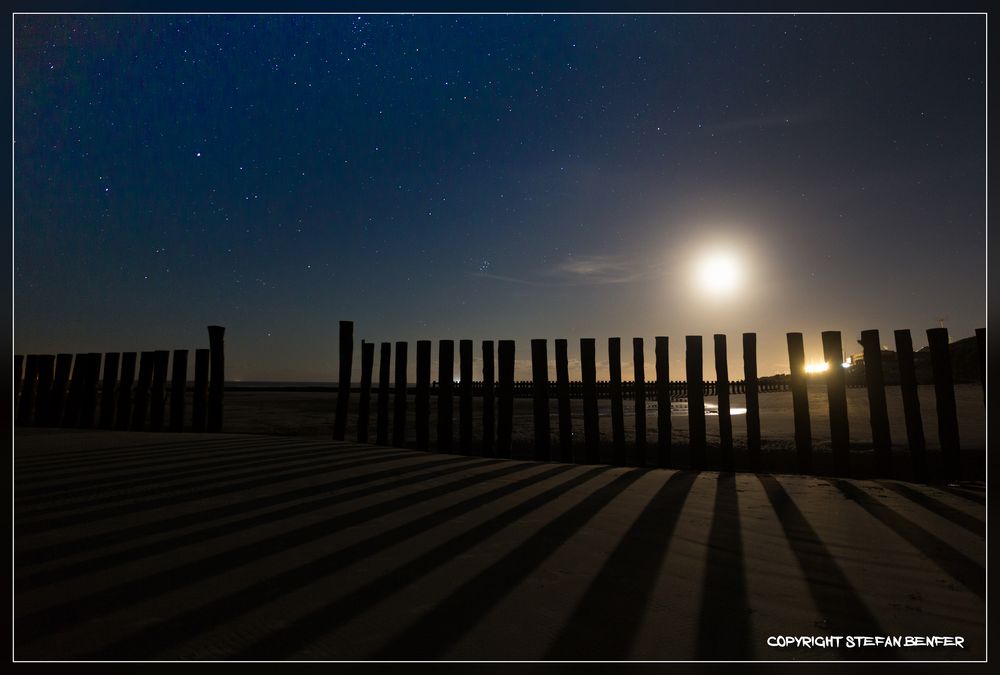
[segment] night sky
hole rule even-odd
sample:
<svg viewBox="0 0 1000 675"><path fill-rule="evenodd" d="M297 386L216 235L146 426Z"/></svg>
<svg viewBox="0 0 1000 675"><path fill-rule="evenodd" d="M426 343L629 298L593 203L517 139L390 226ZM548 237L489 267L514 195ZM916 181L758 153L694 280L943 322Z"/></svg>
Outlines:
<svg viewBox="0 0 1000 675"><path fill-rule="evenodd" d="M889 347L893 328L911 328L918 348L941 317L956 339L985 325L985 16L450 16L18 16L14 28L15 217L14 224L14 344L17 354L207 347L206 324L227 326L227 379L323 381L337 377L337 321L352 318L358 340L476 339L517 339L518 378L530 378L528 339L569 337L571 360L578 355L580 337L598 337L599 377L607 371L606 337L623 337L623 375L631 378L631 337L645 337L649 376L655 335L670 335L672 376L683 378L683 336L705 334L706 376L712 378L711 334L729 334L731 373L742 373L740 332L758 332L760 373L788 372L785 332L805 332L808 360L821 359L820 330L842 330L850 354L861 329L878 328ZM719 297L696 285L698 261L724 250L741 266L733 292Z"/></svg>

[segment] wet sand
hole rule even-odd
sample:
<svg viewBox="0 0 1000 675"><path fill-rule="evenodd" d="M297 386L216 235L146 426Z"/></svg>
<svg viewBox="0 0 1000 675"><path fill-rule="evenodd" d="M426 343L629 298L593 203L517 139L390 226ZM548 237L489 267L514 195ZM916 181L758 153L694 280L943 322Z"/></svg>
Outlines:
<svg viewBox="0 0 1000 675"><path fill-rule="evenodd" d="M224 428L226 432L271 434L312 438L330 438L333 426L336 394L329 392L297 392L247 391L231 388L226 390ZM794 426L791 392L773 392L760 395L763 470L793 472L796 466ZM964 473L973 478L985 477L985 408L980 385L959 385L955 386ZM866 475L873 466L867 390L853 388L847 390L849 424L853 467L859 475ZM816 472L832 469L828 401L823 386L812 386L809 391L811 424ZM908 479L912 474L899 386L887 388L887 403L893 447L894 477ZM516 458L531 458L533 431L532 399L514 399L513 432L513 453ZM934 469L940 462L936 407L933 386L921 386L919 393L930 468ZM672 418L673 465L688 467L688 421L685 403L674 401ZM747 468L745 415L732 416L736 469ZM602 460L611 461L611 424L609 400L599 400ZM647 402L647 442L646 465L653 465L657 440L657 402ZM706 425L710 464L718 458L719 418L708 410ZM581 400L571 402L574 445L583 448L583 413ZM473 398L473 453L481 448L481 399ZM624 401L626 442L632 445L635 438L634 401ZM347 438L356 438L358 394L351 394ZM407 443L415 442L415 403L412 395L407 402ZM550 400L551 445L558 448L557 401ZM430 445L435 445L437 425L437 400L431 397ZM453 440L457 447L459 414L457 392L453 404ZM376 399L373 395L368 439L375 440ZM729 402L732 408L745 408L744 395L733 394ZM706 406L716 406L717 397L707 396Z"/></svg>

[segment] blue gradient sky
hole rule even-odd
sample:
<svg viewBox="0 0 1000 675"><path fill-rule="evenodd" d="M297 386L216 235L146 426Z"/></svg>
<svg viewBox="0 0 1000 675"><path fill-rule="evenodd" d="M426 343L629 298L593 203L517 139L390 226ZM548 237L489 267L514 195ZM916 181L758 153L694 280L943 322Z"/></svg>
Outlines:
<svg viewBox="0 0 1000 675"><path fill-rule="evenodd" d="M260 380L324 380L336 378L337 320L353 319L359 340L517 339L520 377L528 377L528 339L567 337L575 359L580 337L598 337L599 373L606 372L606 337L622 336L625 377L631 377L631 337L644 336L650 365L655 334L672 337L672 372L682 375L684 334L705 334L706 376L712 376L711 333L729 334L731 372L742 370L740 332L757 331L761 374L787 371L784 332L804 331L808 357L819 360L821 330L843 330L848 352L862 329L878 328L889 346L893 328L912 328L918 348L940 316L957 339L985 324L985 16L21 16L15 19L15 349L17 353L207 347L207 323L227 326L227 377ZM744 264L743 282L733 298L714 299L692 284L692 263L718 247L733 251Z"/></svg>

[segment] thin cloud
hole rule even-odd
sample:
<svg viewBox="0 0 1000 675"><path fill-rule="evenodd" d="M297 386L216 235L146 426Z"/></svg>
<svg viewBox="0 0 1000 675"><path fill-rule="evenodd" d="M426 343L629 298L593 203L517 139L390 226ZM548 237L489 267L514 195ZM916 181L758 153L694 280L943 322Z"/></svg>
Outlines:
<svg viewBox="0 0 1000 675"><path fill-rule="evenodd" d="M660 270L644 262L620 256L598 255L596 256L573 256L541 271L535 277L515 277L482 272L475 274L476 277L526 285L550 287L625 284L640 281L657 275Z"/></svg>

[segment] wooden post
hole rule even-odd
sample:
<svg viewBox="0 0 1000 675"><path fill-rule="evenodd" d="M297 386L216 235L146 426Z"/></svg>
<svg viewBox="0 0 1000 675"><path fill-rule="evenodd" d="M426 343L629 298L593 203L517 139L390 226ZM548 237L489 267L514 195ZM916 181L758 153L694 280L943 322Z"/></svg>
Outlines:
<svg viewBox="0 0 1000 675"><path fill-rule="evenodd" d="M184 422L186 402L186 397L188 349L176 349L173 353L170 392L170 405L169 430L175 432L183 432Z"/></svg>
<svg viewBox="0 0 1000 675"><path fill-rule="evenodd" d="M922 422L911 335L907 328L894 331L900 378L900 383L907 434L907 439L913 466L914 479L925 483L928 479L925 439Z"/></svg>
<svg viewBox="0 0 1000 675"><path fill-rule="evenodd" d="M513 340L500 340L498 346L498 409L497 432L497 456L508 459L511 455L513 412L513 400L515 344Z"/></svg>
<svg viewBox="0 0 1000 675"><path fill-rule="evenodd" d="M353 362L353 321L339 321L339 374L333 435L333 439L342 441L345 437L349 405Z"/></svg>
<svg viewBox="0 0 1000 675"><path fill-rule="evenodd" d="M703 359L702 336L686 336L686 362L688 411L691 457L692 466L696 469L700 470L705 468L706 441L706 433L704 407Z"/></svg>
<svg viewBox="0 0 1000 675"><path fill-rule="evenodd" d="M482 418L483 430L483 453L488 456L492 455L494 447L495 429L495 406L494 381L495 377L494 354L494 343L490 340L482 342L483 364Z"/></svg>
<svg viewBox="0 0 1000 675"><path fill-rule="evenodd" d="M359 443L368 443L369 435L370 408L374 355L374 343L362 341L362 355L361 388L359 402L357 439Z"/></svg>
<svg viewBox="0 0 1000 675"><path fill-rule="evenodd" d="M535 460L546 461L550 459L549 387L547 365L547 341L543 339L531 339L532 374L534 439L533 455Z"/></svg>
<svg viewBox="0 0 1000 675"><path fill-rule="evenodd" d="M81 399L80 421L79 428L92 428L96 417L98 396L97 392L102 355L98 353L90 353L85 356L84 387Z"/></svg>
<svg viewBox="0 0 1000 675"><path fill-rule="evenodd" d="M431 369L431 351L432 345L430 340L418 340L416 347L416 383L415 416L416 446L418 450L426 451L429 447L430 393Z"/></svg>
<svg viewBox="0 0 1000 675"><path fill-rule="evenodd" d="M80 420L81 403L84 387L85 373L88 367L88 355L78 353L73 356L72 366L67 395L61 421L61 427L76 427Z"/></svg>
<svg viewBox="0 0 1000 675"><path fill-rule="evenodd" d="M596 342L594 338L581 338L581 369L584 423L585 451L585 462L591 464L600 463L600 438L597 395L596 372Z"/></svg>
<svg viewBox="0 0 1000 675"><path fill-rule="evenodd" d="M165 408L165 386L169 362L169 350L156 350L154 354L152 383L150 397L150 431L161 431L163 427Z"/></svg>
<svg viewBox="0 0 1000 675"><path fill-rule="evenodd" d="M192 400L192 432L204 432L206 428L208 385L210 362L210 349L195 349L194 389ZM134 365L134 352L132 359Z"/></svg>
<svg viewBox="0 0 1000 675"><path fill-rule="evenodd" d="M560 461L568 463L573 462L573 448L569 376L568 371L568 343L566 339L555 339L555 346L557 402L558 410L560 450Z"/></svg>
<svg viewBox="0 0 1000 675"><path fill-rule="evenodd" d="M30 354L26 357L24 379L22 386L21 396L16 421L17 424L22 426L31 424L34 410L35 393L38 370L38 355Z"/></svg>
<svg viewBox="0 0 1000 675"><path fill-rule="evenodd" d="M473 439L472 381L473 377L473 340L464 339L459 342L460 377L459 394L460 403L459 408L459 451L463 454L471 454Z"/></svg>
<svg viewBox="0 0 1000 675"><path fill-rule="evenodd" d="M745 396L747 432L747 446L749 467L751 471L756 472L760 470L761 439L760 434L760 416L756 351L756 333L743 333L743 340L744 380L741 387Z"/></svg>
<svg viewBox="0 0 1000 675"><path fill-rule="evenodd" d="M224 339L225 328L221 326L208 326L210 341L210 369L209 392L207 415L207 431L214 433L221 432L223 423L223 403L225 368Z"/></svg>
<svg viewBox="0 0 1000 675"><path fill-rule="evenodd" d="M735 466L733 452L733 436L730 406L727 343L726 334L714 334L717 406L720 434L721 463L723 471L733 471Z"/></svg>
<svg viewBox="0 0 1000 675"><path fill-rule="evenodd" d="M634 391L633 395L635 430L635 454L634 461L629 463L633 466L646 466L646 390L644 364L644 349L643 338L634 336L633 341Z"/></svg>
<svg viewBox="0 0 1000 675"><path fill-rule="evenodd" d="M382 342L380 346L379 381L376 421L376 444L381 445L387 445L389 437L390 378L391 358L391 342Z"/></svg>
<svg viewBox="0 0 1000 675"><path fill-rule="evenodd" d="M986 328L979 328L974 332L976 333L980 370L980 378L983 390L983 399L985 405L986 399L986 352L987 348L986 335Z"/></svg>
<svg viewBox="0 0 1000 675"><path fill-rule="evenodd" d="M99 425L100 429L113 429L116 402L115 397L117 385L120 354L116 352L105 353L104 362L104 369L102 377Z"/></svg>
<svg viewBox="0 0 1000 675"><path fill-rule="evenodd" d="M657 408L657 467L668 467L671 462L672 431L671 410L671 398L669 374L669 340L667 336L656 336L655 341Z"/></svg>
<svg viewBox="0 0 1000 675"><path fill-rule="evenodd" d="M67 392L67 386L69 379L73 358L72 354L61 353L57 355L52 389L49 398L49 407L45 422L46 426L59 426L61 421Z"/></svg>
<svg viewBox="0 0 1000 675"><path fill-rule="evenodd" d="M138 378L134 398L131 423L131 430L136 431L142 430L144 426L146 413L149 403L150 387L152 379L154 353L150 351L145 351L140 353ZM79 361L79 354L77 360Z"/></svg>
<svg viewBox="0 0 1000 675"><path fill-rule="evenodd" d="M845 373L842 366L843 358L841 335L840 331L822 331L822 337L824 360L827 364L826 378L831 430L831 441L835 476L850 476L849 433L847 410Z"/></svg>
<svg viewBox="0 0 1000 675"><path fill-rule="evenodd" d="M869 405L870 420L878 477L891 477L891 440L884 382L879 334L877 330L865 330L860 334L864 353L864 363Z"/></svg>
<svg viewBox="0 0 1000 675"><path fill-rule="evenodd" d="M938 430L943 459L944 478L949 481L961 479L959 433L948 335L947 328L932 328L927 331L934 382L938 423Z"/></svg>
<svg viewBox="0 0 1000 675"><path fill-rule="evenodd" d="M35 406L33 418L34 426L44 426L47 417L50 395L53 383L55 360L55 355L38 355L37 370L38 374L35 395Z"/></svg>
<svg viewBox="0 0 1000 675"><path fill-rule="evenodd" d="M792 392L796 451L797 449L799 473L808 474L812 469L811 462L812 446L807 383L805 368L804 346L802 333L787 333L787 340L790 369L790 384Z"/></svg>
<svg viewBox="0 0 1000 675"><path fill-rule="evenodd" d="M611 404L611 413L613 448L613 460L616 466L625 466L626 459L623 400L622 391L621 358L620 337L611 337L608 341L610 382L609 389Z"/></svg>
<svg viewBox="0 0 1000 675"><path fill-rule="evenodd" d="M404 447L406 434L407 378L407 342L397 340L396 345L395 378L395 397L393 415L392 445L396 447Z"/></svg>
<svg viewBox="0 0 1000 675"><path fill-rule="evenodd" d="M437 447L443 450L450 450L452 446L453 414L454 362L454 340L439 340L438 403L437 436Z"/></svg>

